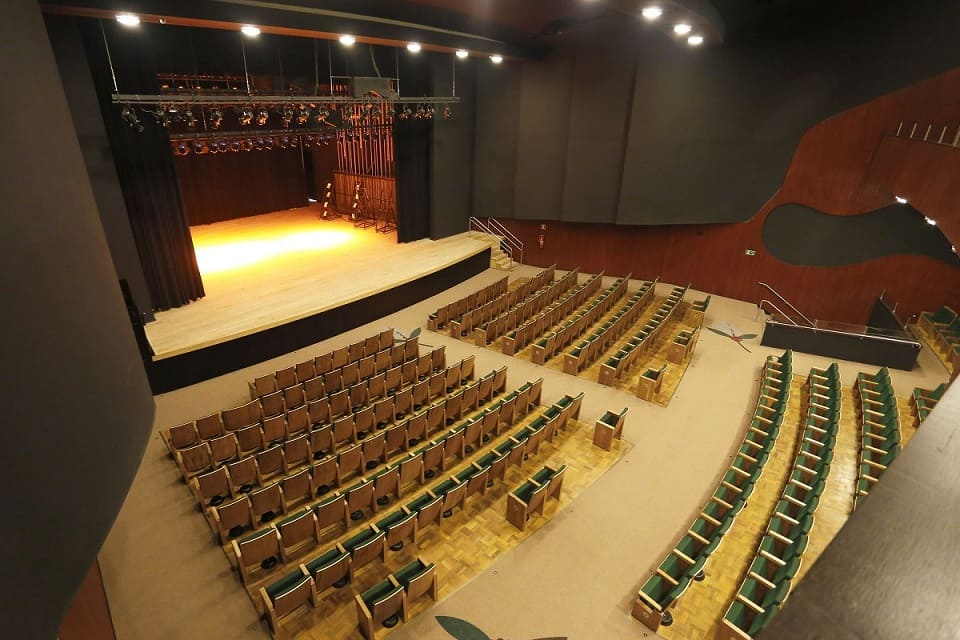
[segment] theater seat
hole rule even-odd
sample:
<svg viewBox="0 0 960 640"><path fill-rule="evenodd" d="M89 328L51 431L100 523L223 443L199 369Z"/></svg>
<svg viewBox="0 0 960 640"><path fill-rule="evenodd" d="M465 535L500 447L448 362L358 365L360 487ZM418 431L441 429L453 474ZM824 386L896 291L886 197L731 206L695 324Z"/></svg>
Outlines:
<svg viewBox="0 0 960 640"><path fill-rule="evenodd" d="M277 581L259 590L260 596L266 610L269 623L272 630L276 633L279 631L281 620L304 604L309 604L313 607L317 606L316 591L312 577L301 568L300 568Z"/></svg>

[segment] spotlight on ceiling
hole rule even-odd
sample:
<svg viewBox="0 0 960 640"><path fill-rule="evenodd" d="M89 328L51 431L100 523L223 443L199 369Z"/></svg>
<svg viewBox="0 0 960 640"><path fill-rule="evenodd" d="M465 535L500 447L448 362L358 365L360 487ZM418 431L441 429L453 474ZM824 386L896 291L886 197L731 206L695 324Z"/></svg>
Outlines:
<svg viewBox="0 0 960 640"><path fill-rule="evenodd" d="M925 216L924 215L924 219L927 224L932 226L936 226L937 222L933 219L929 217Z"/></svg>
<svg viewBox="0 0 960 640"><path fill-rule="evenodd" d="M465 59L469 56L469 52L467 50L461 49L456 51L456 57L460 59Z"/></svg>
<svg viewBox="0 0 960 640"><path fill-rule="evenodd" d="M122 13L116 15L116 20L121 24L128 27L132 27L136 26L140 24L140 18L136 15L128 13Z"/></svg>
<svg viewBox="0 0 960 640"><path fill-rule="evenodd" d="M411 42L406 45L407 50L412 53L417 53L421 51L421 44L417 42Z"/></svg>
<svg viewBox="0 0 960 640"><path fill-rule="evenodd" d="M247 107L243 107L238 117L239 122L241 126L248 126L252 121L254 116L252 108Z"/></svg>
<svg viewBox="0 0 960 640"><path fill-rule="evenodd" d="M897 203L902 204L907 204L908 200L907 199L900 196L895 196L895 199Z"/></svg>
<svg viewBox="0 0 960 640"><path fill-rule="evenodd" d="M257 124L260 126L265 126L269 119L269 114L267 110L262 108L258 111L257 118Z"/></svg>
<svg viewBox="0 0 960 640"><path fill-rule="evenodd" d="M125 105L122 109L121 114L122 118L128 123L130 127L137 131L138 133L143 132L144 128L139 119L139 117L134 109L128 105Z"/></svg>
<svg viewBox="0 0 960 640"><path fill-rule="evenodd" d="M694 35L687 38L687 43L691 46L699 46L703 44L704 38L699 35Z"/></svg>
<svg viewBox="0 0 960 640"><path fill-rule="evenodd" d="M340 36L339 41L342 45L347 46L351 46L357 41L354 35L345 34Z"/></svg>
<svg viewBox="0 0 960 640"><path fill-rule="evenodd" d="M500 54L495 54L490 56L490 58L491 62L495 64L499 64L503 62L503 58Z"/></svg>
<svg viewBox="0 0 960 640"><path fill-rule="evenodd" d="M647 20L652 21L659 19L663 15L663 10L658 6L648 6L641 11L641 15Z"/></svg>
<svg viewBox="0 0 960 640"><path fill-rule="evenodd" d="M211 127L213 130L219 129L222 123L223 117L222 111L218 108L213 108L208 116L208 120Z"/></svg>
<svg viewBox="0 0 960 640"><path fill-rule="evenodd" d="M685 23L676 23L673 29L676 34L680 35L684 35L689 34L692 30L692 25Z"/></svg>
<svg viewBox="0 0 960 640"><path fill-rule="evenodd" d="M249 37L255 37L260 35L261 31L258 27L251 25L245 25L241 28L241 32L245 35Z"/></svg>

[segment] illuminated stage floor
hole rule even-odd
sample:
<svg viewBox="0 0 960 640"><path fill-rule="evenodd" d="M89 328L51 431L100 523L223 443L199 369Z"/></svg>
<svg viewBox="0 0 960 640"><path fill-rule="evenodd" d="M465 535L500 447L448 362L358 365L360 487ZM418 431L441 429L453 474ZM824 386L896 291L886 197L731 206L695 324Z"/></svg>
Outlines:
<svg viewBox="0 0 960 640"><path fill-rule="evenodd" d="M396 243L396 233L377 233L373 228L357 229L348 220L321 221L318 208L306 207L191 228L206 293L204 298L188 305L156 314L156 320L146 326L146 333L155 352L154 361L166 359L279 326L354 302L431 274L488 249L489 245L462 234L436 241L427 239L405 244Z"/></svg>

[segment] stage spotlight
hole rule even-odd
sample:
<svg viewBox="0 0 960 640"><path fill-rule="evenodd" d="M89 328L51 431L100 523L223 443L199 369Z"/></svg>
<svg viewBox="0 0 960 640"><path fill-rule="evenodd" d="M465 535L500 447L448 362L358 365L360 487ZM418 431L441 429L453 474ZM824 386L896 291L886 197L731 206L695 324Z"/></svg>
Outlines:
<svg viewBox="0 0 960 640"><path fill-rule="evenodd" d="M297 111L296 117L298 125L305 125L309 121L310 113L308 109L302 104Z"/></svg>
<svg viewBox="0 0 960 640"><path fill-rule="evenodd" d="M251 25L245 25L241 28L241 32L245 35L249 37L256 37L260 35L261 31L258 27Z"/></svg>
<svg viewBox="0 0 960 640"><path fill-rule="evenodd" d="M219 153L219 149L216 140L211 140L206 146L210 154L215 154Z"/></svg>
<svg viewBox="0 0 960 640"><path fill-rule="evenodd" d="M316 123L320 124L327 120L330 114L329 110L326 107L322 106L314 112L314 119Z"/></svg>
<svg viewBox="0 0 960 640"><path fill-rule="evenodd" d="M269 119L269 114L267 110L262 107L258 112L256 120L259 126L265 126Z"/></svg>
<svg viewBox="0 0 960 640"><path fill-rule="evenodd" d="M414 116L415 119L422 119L427 117L427 110L425 105L421 104L418 106Z"/></svg>
<svg viewBox="0 0 960 640"><path fill-rule="evenodd" d="M128 27L134 27L140 25L140 18L136 15L128 13L122 13L116 15L116 20L121 24Z"/></svg>
<svg viewBox="0 0 960 640"><path fill-rule="evenodd" d="M689 34L692 30L692 26L686 23L676 23L673 29L676 34L680 35L684 35Z"/></svg>
<svg viewBox="0 0 960 640"><path fill-rule="evenodd" d="M122 109L121 114L122 118L127 122L130 127L134 129L139 133L143 132L144 128L134 108L126 104Z"/></svg>
<svg viewBox="0 0 960 640"><path fill-rule="evenodd" d="M186 124L190 129L195 128L197 124L197 120L194 115L192 110L188 108L185 113L185 120Z"/></svg>
<svg viewBox="0 0 960 640"><path fill-rule="evenodd" d="M284 105L282 113L282 119L284 126L289 127L294 117L294 111L292 105Z"/></svg>
<svg viewBox="0 0 960 640"><path fill-rule="evenodd" d="M281 149L285 149L289 146L290 140L290 136L286 135L285 135L280 138L280 140L279 145Z"/></svg>
<svg viewBox="0 0 960 640"><path fill-rule="evenodd" d="M703 43L704 39L701 35L693 35L688 38L687 41L690 46L699 46Z"/></svg>
<svg viewBox="0 0 960 640"><path fill-rule="evenodd" d="M451 111L450 107L445 105L443 109L442 115L443 119L447 120L452 118L453 116L452 109Z"/></svg>
<svg viewBox="0 0 960 640"><path fill-rule="evenodd" d="M498 54L490 55L490 59L493 64L498 64L502 63L503 59L503 57L502 56Z"/></svg>
<svg viewBox="0 0 960 640"><path fill-rule="evenodd" d="M200 154L204 153L204 146L203 142L199 140L195 140L193 143L193 149L196 154Z"/></svg>
<svg viewBox="0 0 960 640"><path fill-rule="evenodd" d="M347 46L352 46L356 42L356 38L352 35L345 34L345 35L340 36L339 41L342 45Z"/></svg>
<svg viewBox="0 0 960 640"><path fill-rule="evenodd" d="M426 105L425 111L424 118L428 119L432 119L436 112L436 107L431 104Z"/></svg>
<svg viewBox="0 0 960 640"><path fill-rule="evenodd" d="M209 124L213 130L219 129L222 123L223 117L222 111L218 107L211 110L208 118Z"/></svg>
<svg viewBox="0 0 960 640"><path fill-rule="evenodd" d="M243 146L241 140L235 139L230 142L230 152L239 152Z"/></svg>
<svg viewBox="0 0 960 640"><path fill-rule="evenodd" d="M407 50L412 53L416 53L420 52L422 48L420 43L416 42L411 42L406 45Z"/></svg>
<svg viewBox="0 0 960 640"><path fill-rule="evenodd" d="M246 126L250 125L252 121L254 116L253 111L250 107L243 107L238 118L240 126Z"/></svg>
<svg viewBox="0 0 960 640"><path fill-rule="evenodd" d="M461 59L465 59L469 57L469 53L467 50L462 49L458 50L457 50L455 54L457 58Z"/></svg>
<svg viewBox="0 0 960 640"><path fill-rule="evenodd" d="M176 150L178 155L183 156L189 155L190 150L189 145L185 142L182 141L178 143Z"/></svg>
<svg viewBox="0 0 960 640"><path fill-rule="evenodd" d="M274 147L274 138L271 136L266 138L264 146L265 150L272 150Z"/></svg>
<svg viewBox="0 0 960 640"><path fill-rule="evenodd" d="M265 140L262 136L257 138L254 144L256 150L260 151L263 150L265 144Z"/></svg>
<svg viewBox="0 0 960 640"><path fill-rule="evenodd" d="M223 153L228 151L229 150L229 146L227 141L225 140L220 140L220 141L216 143L217 149L218 147L219 152Z"/></svg>
<svg viewBox="0 0 960 640"><path fill-rule="evenodd" d="M300 137L298 136L292 136L290 142L290 146L291 148L295 148L299 145Z"/></svg>
<svg viewBox="0 0 960 640"><path fill-rule="evenodd" d="M641 11L641 15L646 19L650 21L654 21L661 17L664 11L658 6L650 6L645 8Z"/></svg>
<svg viewBox="0 0 960 640"><path fill-rule="evenodd" d="M252 138L248 138L243 141L243 150L248 152L253 150L255 146L254 140Z"/></svg>

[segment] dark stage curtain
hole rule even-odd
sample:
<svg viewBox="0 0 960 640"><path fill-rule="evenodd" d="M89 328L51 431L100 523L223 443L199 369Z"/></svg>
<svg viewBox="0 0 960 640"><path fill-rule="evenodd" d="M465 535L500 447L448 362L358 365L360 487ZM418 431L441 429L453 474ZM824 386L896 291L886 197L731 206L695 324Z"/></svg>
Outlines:
<svg viewBox="0 0 960 640"><path fill-rule="evenodd" d="M154 310L162 310L180 306L205 296L166 130L149 115L140 115L143 131L139 132L122 120L120 107L111 103L112 84L103 44L103 36L96 21L83 19L81 26L88 57L134 238L150 292ZM145 74L140 80L147 87L156 80Z"/></svg>
<svg viewBox="0 0 960 640"><path fill-rule="evenodd" d="M397 200L397 233L399 242L408 242L428 237L430 233L431 205L431 122L422 120L398 120L394 122L395 157Z"/></svg>

